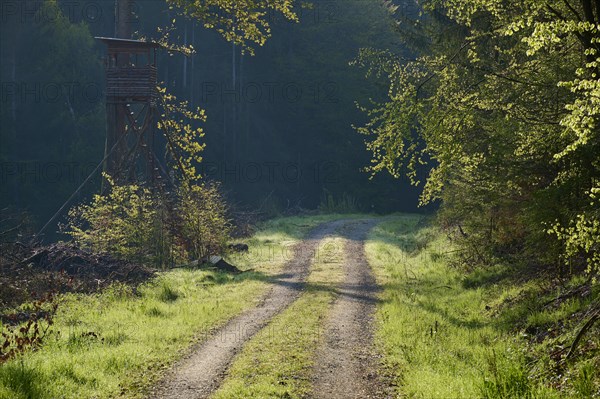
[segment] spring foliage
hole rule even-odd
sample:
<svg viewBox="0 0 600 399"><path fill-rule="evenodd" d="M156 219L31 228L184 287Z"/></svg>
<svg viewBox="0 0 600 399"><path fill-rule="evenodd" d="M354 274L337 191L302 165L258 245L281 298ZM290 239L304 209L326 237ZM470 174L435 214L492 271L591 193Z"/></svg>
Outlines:
<svg viewBox="0 0 600 399"><path fill-rule="evenodd" d="M216 184L202 183L194 185L183 185L173 194L160 193L138 184L117 185L106 175L111 185L108 195L95 195L91 202L72 208L69 213L69 223L62 228L81 246L95 252L110 253L122 259L151 264L160 267L167 267L180 262L201 258L207 255L223 252L228 238L230 226L227 217L227 209Z"/></svg>
<svg viewBox="0 0 600 399"><path fill-rule="evenodd" d="M83 204L70 210L68 223L62 229L82 246L95 252L106 252L127 260L147 263L160 267L164 267L224 251L230 228L225 201L220 194L218 185L203 180L195 168L202 160L201 154L205 147L202 141L204 133L198 123L207 120L203 109L190 110L188 102L181 102L164 88L158 87L161 98L162 113L158 128L166 139L169 179L174 193L168 193L162 185L149 186L143 183L117 183L108 175L104 176L109 184L108 194L96 194L89 204Z"/></svg>
<svg viewBox="0 0 600 399"><path fill-rule="evenodd" d="M280 13L285 19L292 21L299 21L294 9L295 0L239 0L235 1L225 0L167 0L168 4L190 18L201 21L205 28L215 30L228 41L240 46L245 50L253 54L253 45L263 46L271 34L270 22L276 13Z"/></svg>
<svg viewBox="0 0 600 399"><path fill-rule="evenodd" d="M388 100L364 109L371 121L357 129L367 136L367 146L373 153L372 172L388 171L395 176L406 171L416 185L421 183L422 169L428 170L421 198L423 205L441 199L444 219L449 225L458 226L462 236L476 248L480 259L496 254L526 254L531 261L550 263L557 259L587 262L589 272L597 269L600 248L598 186L600 175L600 86L598 78L600 39L600 7L587 0L547 1L458 0L454 1L427 0L417 9L390 7L398 22L398 30L406 45L414 47L408 56L374 49L363 49L356 62L371 74L387 77L389 84Z"/></svg>
<svg viewBox="0 0 600 399"><path fill-rule="evenodd" d="M196 124L199 122L206 122L206 116L205 111L200 108L193 110L189 108L189 103L185 101L181 102L172 94L168 93L165 87L158 87L161 98L162 112L161 119L158 124L158 128L163 134L167 142L168 153L171 163L171 170L176 171L178 179L185 184L190 184L199 180L201 176L196 172L196 165L202 162L201 152L205 149L205 144L203 143L204 133L203 129Z"/></svg>

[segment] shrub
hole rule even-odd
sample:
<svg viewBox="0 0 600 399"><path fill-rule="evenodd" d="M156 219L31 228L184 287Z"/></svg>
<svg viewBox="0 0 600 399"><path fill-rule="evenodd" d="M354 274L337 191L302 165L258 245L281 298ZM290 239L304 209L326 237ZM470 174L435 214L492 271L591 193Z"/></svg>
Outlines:
<svg viewBox="0 0 600 399"><path fill-rule="evenodd" d="M94 252L104 252L109 253L119 258L139 262L158 264L164 263L163 246L173 244L157 237L170 238L164 232L165 223L162 216L160 199L147 188L136 184L124 185L117 185L109 177L110 191L107 195L95 195L90 203L78 206L70 210L68 224L63 230L68 234L81 246Z"/></svg>
<svg viewBox="0 0 600 399"><path fill-rule="evenodd" d="M224 252L231 230L231 225L227 217L227 207L219 191L219 186L215 183L205 183L201 185L185 186L180 189L178 195L179 201L177 205L177 230L183 239L188 256L194 259L200 259L209 255Z"/></svg>
<svg viewBox="0 0 600 399"><path fill-rule="evenodd" d="M578 214L576 218L570 220L566 228L558 222L548 230L548 234L556 236L564 245L563 259L569 262L585 259L586 265L586 270L590 277L594 278L600 267L600 207L597 205L600 200L600 186L592 188L588 193L590 199L589 208L586 212Z"/></svg>
<svg viewBox="0 0 600 399"><path fill-rule="evenodd" d="M137 184L117 185L109 177L110 191L107 195L96 195L89 204L80 205L70 210L69 219L63 231L69 235L81 246L94 252L105 252L121 259L151 264L158 267L163 267L208 255L221 253L229 236L230 226L226 216L227 208L216 184L204 183L193 185L184 184L172 194L165 194Z"/></svg>

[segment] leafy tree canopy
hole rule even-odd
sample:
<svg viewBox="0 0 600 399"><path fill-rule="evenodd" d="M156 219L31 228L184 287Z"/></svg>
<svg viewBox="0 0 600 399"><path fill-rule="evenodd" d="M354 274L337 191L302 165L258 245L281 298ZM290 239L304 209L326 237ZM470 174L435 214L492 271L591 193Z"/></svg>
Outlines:
<svg viewBox="0 0 600 399"><path fill-rule="evenodd" d="M271 35L270 20L276 12L280 13L287 19L293 21L299 21L294 9L295 0L239 0L235 1L225 0L166 0L170 6L177 9L187 16L201 21L206 29L213 29L220 33L226 40L236 44L253 54L252 44L262 46Z"/></svg>
<svg viewBox="0 0 600 399"><path fill-rule="evenodd" d="M408 44L417 43L410 58L375 49L364 49L356 61L370 73L384 75L389 79L388 100L365 109L371 120L358 130L368 136L367 145L373 154L372 173L387 170L395 176L407 171L415 184L420 183L417 172L421 165L430 165L420 202L442 201L450 224L467 225L465 236L479 238L487 249L515 252L525 249L548 260L549 248L559 251L560 243L550 242L543 237L549 224L566 234L580 232L588 241L570 240L569 255L585 253L589 260L599 248L598 235L592 235L599 216L598 204L589 201L600 176L599 92L598 69L600 5L589 0L522 1L475 0L428 0L410 14L406 8L390 7L397 19L400 36ZM560 230L561 225L572 226L564 230Z"/></svg>

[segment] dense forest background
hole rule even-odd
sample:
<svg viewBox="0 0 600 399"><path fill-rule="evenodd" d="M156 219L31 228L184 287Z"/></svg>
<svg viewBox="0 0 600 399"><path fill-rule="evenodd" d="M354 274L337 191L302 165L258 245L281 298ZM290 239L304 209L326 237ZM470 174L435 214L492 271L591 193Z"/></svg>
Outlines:
<svg viewBox="0 0 600 399"><path fill-rule="evenodd" d="M355 206L357 210L383 212L416 210L417 194L406 180L397 181L383 174L372 179L361 169L369 164L370 156L364 146L363 139L351 126L363 124L367 118L357 108L355 103L368 104L370 98L383 99L387 91L384 82L364 79L364 71L350 65L361 47L388 48L403 52L394 42L391 21L380 3L360 1L318 1L299 9L300 23L289 22L279 15L269 16L274 36L252 56L195 21L179 16L162 1L139 1L134 3L136 18L133 25L137 37L158 38L157 28L174 27L169 40L179 44L193 46L197 53L190 56L162 51L159 57L159 79L179 98L205 110L209 118L204 125L206 145L201 172L210 179L221 181L231 203L238 207L273 212L296 206L311 208L336 203ZM114 0L102 0L17 2L2 0L2 22L0 35L2 95L0 145L0 207L29 211L35 226L43 225L103 158L106 127L104 99L103 46L94 36L114 36ZM75 202L85 200L101 186L99 175L84 188Z"/></svg>
<svg viewBox="0 0 600 399"><path fill-rule="evenodd" d="M561 268L570 261L594 271L598 263L598 105L598 23L600 12L589 0L546 4L474 0L459 3L434 0L421 2L331 1L297 2L298 24L276 13L267 16L274 35L252 56L194 18L186 19L165 1L135 1L134 37L159 38L158 29L171 28L170 42L194 47L194 55L160 51L159 78L174 95L206 110L204 159L199 169L208 178L220 182L233 209L258 209L266 215L297 207L338 211L416 211L418 203L430 207L442 202L441 225L457 230L476 263L489 263L498 256L515 255L527 264L556 265ZM29 211L35 227L44 224L103 157L106 128L102 60L105 50L94 37L114 34L114 0L18 2L2 0L0 151L0 207ZM80 204L100 189L100 174L72 202ZM415 190L409 180L424 188ZM363 169L370 165L374 176Z"/></svg>

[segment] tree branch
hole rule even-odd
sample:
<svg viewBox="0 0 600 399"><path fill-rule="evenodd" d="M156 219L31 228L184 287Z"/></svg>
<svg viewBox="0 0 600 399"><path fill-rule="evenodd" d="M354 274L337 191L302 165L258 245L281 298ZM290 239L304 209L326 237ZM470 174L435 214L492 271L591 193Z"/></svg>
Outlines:
<svg viewBox="0 0 600 399"><path fill-rule="evenodd" d="M592 315L592 316L585 324L578 333L575 338L572 344L566 357L566 359L568 359L572 357L579 342L582 337L585 333L594 323L600 316L600 311L596 311L596 313Z"/></svg>
<svg viewBox="0 0 600 399"><path fill-rule="evenodd" d="M565 21L569 21L563 15L549 4L546 4L546 6L550 12L557 16L560 20ZM578 32L573 32L584 46L586 48L588 48L590 43L589 42L584 35ZM573 10L576 14L578 18L582 21L578 14L577 14L575 10Z"/></svg>
<svg viewBox="0 0 600 399"><path fill-rule="evenodd" d="M567 7L575 16L579 21L582 21L582 19L580 15L567 0L563 0L563 1Z"/></svg>
<svg viewBox="0 0 600 399"><path fill-rule="evenodd" d="M420 83L416 89L417 96L422 87L437 75L437 73L444 71L452 61L454 61L460 53L470 42L471 41L466 41L460 48L448 61L448 62L444 67L439 70L435 72L433 72L427 77L426 77L424 81Z"/></svg>

